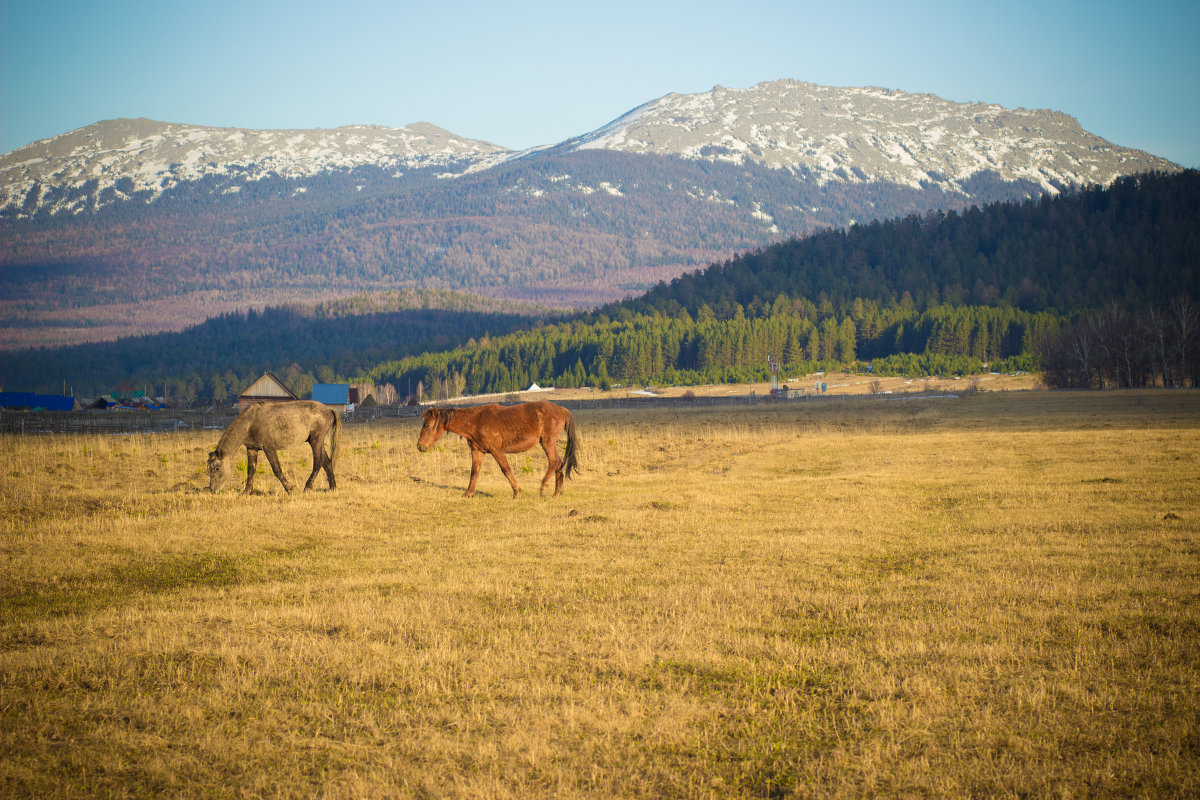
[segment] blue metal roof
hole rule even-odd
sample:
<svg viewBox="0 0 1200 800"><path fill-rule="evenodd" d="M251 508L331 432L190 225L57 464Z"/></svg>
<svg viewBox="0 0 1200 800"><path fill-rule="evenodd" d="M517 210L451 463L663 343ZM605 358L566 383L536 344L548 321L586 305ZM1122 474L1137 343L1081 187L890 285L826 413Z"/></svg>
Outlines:
<svg viewBox="0 0 1200 800"><path fill-rule="evenodd" d="M22 407L31 409L38 408L54 411L70 411L74 409L74 398L69 396L51 395L43 395L25 392L0 392L0 407Z"/></svg>
<svg viewBox="0 0 1200 800"><path fill-rule="evenodd" d="M314 401L332 405L349 403L349 384L313 384L312 397Z"/></svg>

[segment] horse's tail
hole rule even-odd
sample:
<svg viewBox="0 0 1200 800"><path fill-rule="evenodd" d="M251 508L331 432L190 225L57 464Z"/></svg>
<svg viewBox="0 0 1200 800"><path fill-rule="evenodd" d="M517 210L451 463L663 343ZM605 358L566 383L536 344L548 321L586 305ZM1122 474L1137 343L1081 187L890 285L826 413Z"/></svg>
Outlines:
<svg viewBox="0 0 1200 800"><path fill-rule="evenodd" d="M333 416L333 422L328 439L328 454L330 467L333 468L336 459L338 435L342 424L340 413L335 409L331 409Z"/></svg>
<svg viewBox="0 0 1200 800"><path fill-rule="evenodd" d="M566 477L570 478L572 473L581 471L578 462L578 453L579 438L576 424L569 410L563 409L566 419L565 430L567 434L567 442L564 455L563 472Z"/></svg>

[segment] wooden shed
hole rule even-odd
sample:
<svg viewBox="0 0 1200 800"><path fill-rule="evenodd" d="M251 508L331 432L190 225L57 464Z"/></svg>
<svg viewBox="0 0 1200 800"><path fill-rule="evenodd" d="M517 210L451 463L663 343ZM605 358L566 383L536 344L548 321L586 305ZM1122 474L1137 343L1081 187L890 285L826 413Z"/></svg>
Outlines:
<svg viewBox="0 0 1200 800"><path fill-rule="evenodd" d="M239 413L255 403L268 402L280 402L293 401L299 399L274 375L270 372L266 372L238 396L238 405Z"/></svg>

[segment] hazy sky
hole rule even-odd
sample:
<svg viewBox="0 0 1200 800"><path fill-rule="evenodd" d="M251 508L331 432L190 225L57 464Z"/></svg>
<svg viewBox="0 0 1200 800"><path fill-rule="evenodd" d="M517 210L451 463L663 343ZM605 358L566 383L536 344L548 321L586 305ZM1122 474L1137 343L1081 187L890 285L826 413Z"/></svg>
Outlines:
<svg viewBox="0 0 1200 800"><path fill-rule="evenodd" d="M788 78L835 86L878 86L1013 107L1058 109L1078 118L1084 128L1119 145L1139 148L1189 167L1200 167L1200 1L1084 2L806 2L610 0L606 2L400 2L208 0L189 4L164 0L0 0L0 153L108 118L142 117L171 122L250 128L313 128L365 123L398 126L425 120L462 135L514 148L553 143L595 129L639 104L671 92L689 93Z"/></svg>

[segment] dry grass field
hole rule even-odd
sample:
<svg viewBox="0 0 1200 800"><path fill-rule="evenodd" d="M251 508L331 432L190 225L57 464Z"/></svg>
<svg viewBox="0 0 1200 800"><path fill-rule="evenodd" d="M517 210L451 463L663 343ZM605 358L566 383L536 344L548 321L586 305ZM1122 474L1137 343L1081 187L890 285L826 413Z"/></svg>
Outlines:
<svg viewBox="0 0 1200 800"><path fill-rule="evenodd" d="M779 797L1196 797L1200 790L1200 391L1137 393L984 392L953 400L853 399L716 409L579 411L583 470L557 500L537 497L544 461L540 451L511 458L525 493L515 501L494 462L486 462L476 498L462 499L469 465L465 443L451 436L426 455L415 450L417 420L347 425L338 465L339 489L287 496L268 472L256 496L206 492L205 458L219 432L122 437L8 436L0 439L0 797L774 798ZM302 480L311 456L301 448L284 453L284 468Z"/></svg>

